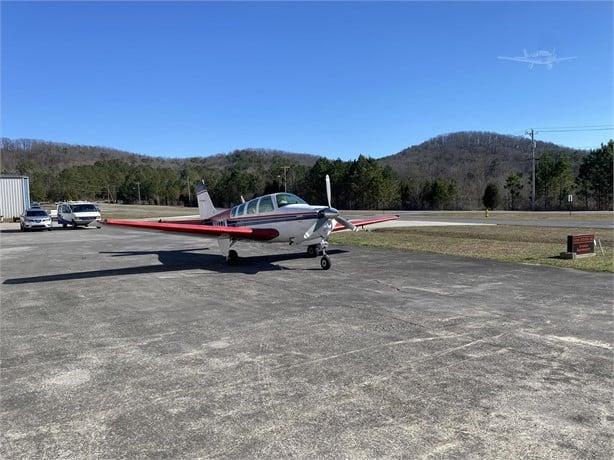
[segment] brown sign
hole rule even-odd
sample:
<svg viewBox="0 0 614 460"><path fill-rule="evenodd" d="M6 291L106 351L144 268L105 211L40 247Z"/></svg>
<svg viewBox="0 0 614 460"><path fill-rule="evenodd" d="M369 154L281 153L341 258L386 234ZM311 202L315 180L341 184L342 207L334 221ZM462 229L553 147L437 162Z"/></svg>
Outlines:
<svg viewBox="0 0 614 460"><path fill-rule="evenodd" d="M582 254L595 253L595 241L594 234L583 234L581 235L568 235L567 240L567 252L571 253Z"/></svg>

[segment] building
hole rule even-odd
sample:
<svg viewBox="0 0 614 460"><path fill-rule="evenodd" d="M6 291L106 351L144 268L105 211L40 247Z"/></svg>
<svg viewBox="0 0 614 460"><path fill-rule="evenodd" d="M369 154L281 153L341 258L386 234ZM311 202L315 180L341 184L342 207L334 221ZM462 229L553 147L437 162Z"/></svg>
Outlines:
<svg viewBox="0 0 614 460"><path fill-rule="evenodd" d="M24 210L30 207L29 177L17 175L0 175L0 218L5 219L16 219L22 214Z"/></svg>

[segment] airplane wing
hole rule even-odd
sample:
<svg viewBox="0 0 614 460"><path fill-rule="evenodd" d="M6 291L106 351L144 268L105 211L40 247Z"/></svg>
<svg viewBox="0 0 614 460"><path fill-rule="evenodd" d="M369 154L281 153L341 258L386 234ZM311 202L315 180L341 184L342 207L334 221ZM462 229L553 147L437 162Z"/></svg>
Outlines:
<svg viewBox="0 0 614 460"><path fill-rule="evenodd" d="M529 59L522 57L510 57L498 56L498 59L514 61L519 62L529 63L534 62L530 59Z"/></svg>
<svg viewBox="0 0 614 460"><path fill-rule="evenodd" d="M399 219L399 215L390 215L386 216L380 216L371 218L363 219L355 219L349 221L356 227L362 227L373 224L383 222ZM332 232L344 230L347 228L341 224L337 223Z"/></svg>
<svg viewBox="0 0 614 460"><path fill-rule="evenodd" d="M192 234L208 237L215 237L226 236L238 239L249 240L266 241L276 238L279 234L276 229L258 229L247 227L237 227L180 223L141 221L135 221L119 219L107 219L101 222L107 225L128 227L143 230L150 230Z"/></svg>
<svg viewBox="0 0 614 460"><path fill-rule="evenodd" d="M562 61L576 59L577 57L575 56L571 56L573 57L554 58L552 62L558 62Z"/></svg>

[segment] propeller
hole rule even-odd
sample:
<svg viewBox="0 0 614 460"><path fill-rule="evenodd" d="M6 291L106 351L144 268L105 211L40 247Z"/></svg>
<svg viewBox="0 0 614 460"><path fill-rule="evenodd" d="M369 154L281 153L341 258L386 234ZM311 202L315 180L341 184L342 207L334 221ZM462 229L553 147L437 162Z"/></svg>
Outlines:
<svg viewBox="0 0 614 460"><path fill-rule="evenodd" d="M335 220L342 224L344 227L352 231L356 231L356 226L354 225L348 220L340 216L336 216L338 217L335 217Z"/></svg>
<svg viewBox="0 0 614 460"><path fill-rule="evenodd" d="M325 179L328 208L325 208L318 211L318 221L304 233L304 239L308 239L329 221L337 221L346 228L352 231L356 231L356 227L348 220L340 216L339 211L331 206L331 184L329 175L326 175ZM333 227L334 229L334 222Z"/></svg>

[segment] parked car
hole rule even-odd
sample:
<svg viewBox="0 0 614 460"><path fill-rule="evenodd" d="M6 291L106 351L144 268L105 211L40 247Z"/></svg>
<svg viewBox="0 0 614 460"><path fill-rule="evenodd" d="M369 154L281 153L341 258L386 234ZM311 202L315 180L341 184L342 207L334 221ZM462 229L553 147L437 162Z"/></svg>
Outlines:
<svg viewBox="0 0 614 460"><path fill-rule="evenodd" d="M98 208L95 204L88 202L64 202L57 205L57 220L64 228L71 224L75 229L79 226L87 226L92 222L100 218L100 213Z"/></svg>
<svg viewBox="0 0 614 460"><path fill-rule="evenodd" d="M30 206L31 209L40 209L41 207L40 203L36 202L32 202Z"/></svg>
<svg viewBox="0 0 614 460"><path fill-rule="evenodd" d="M52 230L52 220L47 212L39 208L30 208L23 212L20 217L20 226L22 231L37 229L44 230Z"/></svg>

